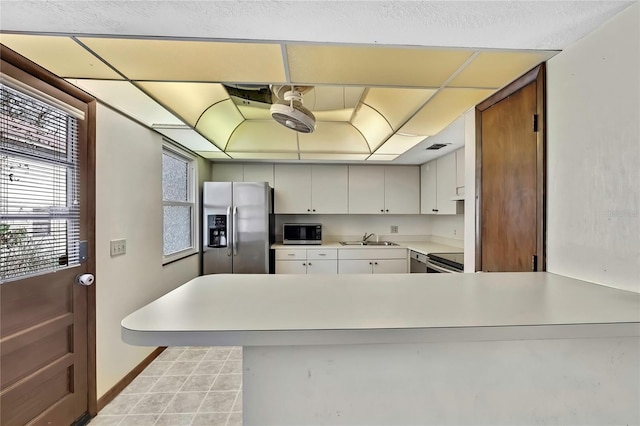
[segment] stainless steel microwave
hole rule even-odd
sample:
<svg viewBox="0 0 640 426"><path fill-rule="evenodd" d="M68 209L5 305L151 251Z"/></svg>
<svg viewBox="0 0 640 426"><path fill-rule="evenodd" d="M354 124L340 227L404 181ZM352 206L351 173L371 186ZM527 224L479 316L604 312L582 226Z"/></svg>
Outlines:
<svg viewBox="0 0 640 426"><path fill-rule="evenodd" d="M319 223L283 223L283 244L288 245L318 245L322 243L322 225Z"/></svg>

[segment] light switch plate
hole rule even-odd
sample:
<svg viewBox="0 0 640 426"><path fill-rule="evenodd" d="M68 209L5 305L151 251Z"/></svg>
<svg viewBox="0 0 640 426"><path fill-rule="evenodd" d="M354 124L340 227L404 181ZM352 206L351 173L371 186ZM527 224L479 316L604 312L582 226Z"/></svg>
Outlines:
<svg viewBox="0 0 640 426"><path fill-rule="evenodd" d="M126 239L120 239L118 240L111 240L110 243L110 254L112 257L115 256L122 255L126 253Z"/></svg>
<svg viewBox="0 0 640 426"><path fill-rule="evenodd" d="M398 226L396 225L391 225L390 229L390 233L395 234L393 233L397 234L398 232Z"/></svg>

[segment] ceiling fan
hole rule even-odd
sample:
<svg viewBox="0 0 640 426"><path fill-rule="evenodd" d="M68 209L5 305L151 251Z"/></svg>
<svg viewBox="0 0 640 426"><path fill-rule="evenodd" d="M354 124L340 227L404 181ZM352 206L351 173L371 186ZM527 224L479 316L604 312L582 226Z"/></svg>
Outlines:
<svg viewBox="0 0 640 426"><path fill-rule="evenodd" d="M311 86L293 86L271 86L271 92L279 100L270 107L270 112L273 119L280 124L286 127L301 133L311 133L315 130L316 122L314 114L309 110L303 106L303 94L314 88Z"/></svg>
<svg viewBox="0 0 640 426"><path fill-rule="evenodd" d="M316 120L314 114L308 109L303 106L303 95L313 89L313 86L291 85L260 85L224 84L226 89L230 96L243 100L265 105L270 105L270 113L273 119L280 124L288 128L301 133L312 133L316 127Z"/></svg>

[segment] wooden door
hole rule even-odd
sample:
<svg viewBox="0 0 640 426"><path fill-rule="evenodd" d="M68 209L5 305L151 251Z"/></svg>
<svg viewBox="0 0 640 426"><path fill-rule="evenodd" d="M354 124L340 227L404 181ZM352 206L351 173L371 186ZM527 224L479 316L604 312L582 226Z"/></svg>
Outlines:
<svg viewBox="0 0 640 426"><path fill-rule="evenodd" d="M93 180L93 152L95 103L81 92L2 46L2 107L0 119L2 158L0 182L0 213L1 217L0 268L0 422L3 426L38 425L69 425L96 412L95 377L95 288L75 284L76 276L94 271L93 259L94 245ZM48 141L46 134L52 126L26 118L34 110L47 121L52 117L61 117L69 130L58 139ZM74 119L58 113L57 102L74 108L85 117ZM28 125L41 126L42 133L36 135L22 132ZM50 95L55 101L42 101L38 94ZM77 126L77 138L72 136L73 126ZM80 241L86 241L86 257ZM73 155L74 138L78 156Z"/></svg>
<svg viewBox="0 0 640 426"><path fill-rule="evenodd" d="M543 121L542 74L538 69L536 74L530 73L529 81L516 81L517 89L489 105L485 102L479 117L479 140L478 153L481 164L480 168L479 245L480 259L478 269L490 272L518 272L544 270L543 212L544 208L544 139L538 126Z"/></svg>

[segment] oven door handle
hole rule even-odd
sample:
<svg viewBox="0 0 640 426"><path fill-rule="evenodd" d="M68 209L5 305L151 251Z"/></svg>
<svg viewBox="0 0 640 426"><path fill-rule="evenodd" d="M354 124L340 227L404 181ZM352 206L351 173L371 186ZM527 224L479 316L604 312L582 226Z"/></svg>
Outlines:
<svg viewBox="0 0 640 426"><path fill-rule="evenodd" d="M438 272L443 273L456 273L457 271L445 268L436 264L429 260L427 262L427 268L430 268Z"/></svg>

